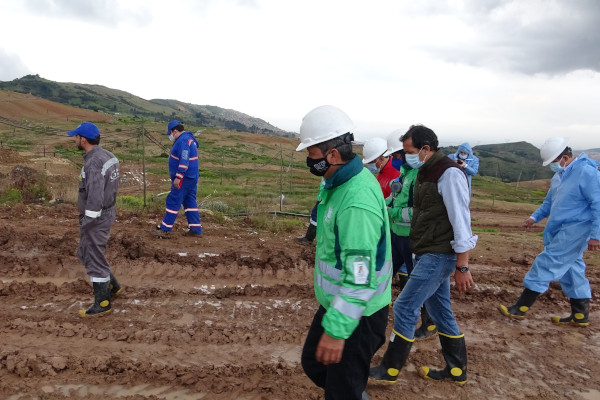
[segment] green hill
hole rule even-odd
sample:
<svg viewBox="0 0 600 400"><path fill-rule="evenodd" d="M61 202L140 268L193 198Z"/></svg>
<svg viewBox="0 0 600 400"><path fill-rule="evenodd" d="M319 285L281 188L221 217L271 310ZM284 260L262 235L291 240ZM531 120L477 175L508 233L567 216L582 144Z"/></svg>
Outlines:
<svg viewBox="0 0 600 400"><path fill-rule="evenodd" d="M516 142L512 143L493 144L474 146L473 153L480 159L479 174L481 176L497 177L504 182L512 182L551 178L553 174L548 167L543 167L538 148L527 142ZM458 146L443 147L442 150L447 154L451 154L457 152Z"/></svg>
<svg viewBox="0 0 600 400"><path fill-rule="evenodd" d="M52 101L112 115L131 115L135 117L151 118L155 121L167 121L175 118L192 125L220 128L288 137L295 137L294 133L284 131L258 118L252 117L237 111L208 105L196 105L173 100L159 99L147 100L123 91L98 85L56 82L42 78L37 75L27 75L23 77L7 82L0 81L0 88L16 92L30 94Z"/></svg>

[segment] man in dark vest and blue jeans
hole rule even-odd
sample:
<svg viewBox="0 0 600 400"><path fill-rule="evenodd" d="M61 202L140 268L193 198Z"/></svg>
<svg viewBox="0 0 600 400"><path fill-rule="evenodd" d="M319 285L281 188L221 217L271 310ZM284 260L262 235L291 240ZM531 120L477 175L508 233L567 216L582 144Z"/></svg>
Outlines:
<svg viewBox="0 0 600 400"><path fill-rule="evenodd" d="M466 291L474 285L468 266L468 253L476 244L478 238L471 233L468 183L464 172L438 149L438 138L432 130L422 125L413 126L399 139L403 145L407 164L418 171L414 188L413 216L410 232L411 248L416 257L414 268L406 285L394 303L394 329L381 364L371 368L370 379L395 383L399 372L407 360L412 344L421 306L425 304L431 318L437 327L446 367L440 370L421 367L419 374L426 379L442 380L448 379L463 385L467 379L467 355L464 336L460 331L451 309L450 290L450 278L453 274L458 291Z"/></svg>

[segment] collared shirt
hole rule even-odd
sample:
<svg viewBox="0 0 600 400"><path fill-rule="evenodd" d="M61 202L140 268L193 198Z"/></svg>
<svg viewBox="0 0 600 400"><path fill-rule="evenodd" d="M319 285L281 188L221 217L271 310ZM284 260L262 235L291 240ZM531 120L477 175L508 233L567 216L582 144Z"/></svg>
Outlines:
<svg viewBox="0 0 600 400"><path fill-rule="evenodd" d="M477 242L478 236L472 234L471 225L471 219L469 205L470 201L470 197L464 173L459 168L448 168L441 176L437 184L438 192L443 198L444 204L446 208L449 220L452 226L454 234L454 240L450 242L453 249L456 253L463 253L474 248Z"/></svg>

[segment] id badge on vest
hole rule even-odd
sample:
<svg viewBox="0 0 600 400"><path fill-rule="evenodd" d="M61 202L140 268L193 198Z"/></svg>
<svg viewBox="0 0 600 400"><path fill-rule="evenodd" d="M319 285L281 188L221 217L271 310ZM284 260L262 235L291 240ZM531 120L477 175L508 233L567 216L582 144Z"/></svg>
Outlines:
<svg viewBox="0 0 600 400"><path fill-rule="evenodd" d="M364 253L356 253L347 255L346 262L349 269L353 274L346 277L346 282L356 285L368 285L370 280L370 269L371 257Z"/></svg>

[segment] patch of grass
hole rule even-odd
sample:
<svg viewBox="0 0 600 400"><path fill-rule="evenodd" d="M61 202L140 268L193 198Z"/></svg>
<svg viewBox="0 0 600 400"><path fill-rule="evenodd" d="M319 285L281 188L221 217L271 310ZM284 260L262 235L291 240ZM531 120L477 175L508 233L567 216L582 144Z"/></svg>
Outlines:
<svg viewBox="0 0 600 400"><path fill-rule="evenodd" d="M502 182L494 178L485 176L475 176L472 181L473 197L480 199L491 199L495 201L501 201L513 203L518 203L541 204L546 196L546 192L538 189L531 190L527 189L522 186L516 187L508 183Z"/></svg>
<svg viewBox="0 0 600 400"><path fill-rule="evenodd" d="M14 204L21 203L23 202L23 198L22 193L19 189L14 188L10 188L2 192L0 192L0 204L8 203L9 204Z"/></svg>
<svg viewBox="0 0 600 400"><path fill-rule="evenodd" d="M118 208L123 208L132 211L138 211L143 209L143 198L135 196L118 196L116 202Z"/></svg>
<svg viewBox="0 0 600 400"><path fill-rule="evenodd" d="M472 231L475 232L484 232L495 233L499 232L498 229L492 228L472 228Z"/></svg>
<svg viewBox="0 0 600 400"><path fill-rule="evenodd" d="M306 222L295 218L287 218L275 215L276 214L257 214L248 216L247 221L251 222L253 226L260 230L265 230L276 234L293 232L295 230L300 227L305 226Z"/></svg>

